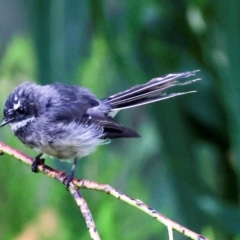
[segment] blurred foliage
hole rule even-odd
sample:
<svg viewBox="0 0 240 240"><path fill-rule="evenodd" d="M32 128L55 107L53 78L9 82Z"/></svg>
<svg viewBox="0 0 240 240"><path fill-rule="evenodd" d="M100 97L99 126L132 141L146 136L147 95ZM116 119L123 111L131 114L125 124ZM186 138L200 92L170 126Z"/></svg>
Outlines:
<svg viewBox="0 0 240 240"><path fill-rule="evenodd" d="M212 239L221 240L235 240L240 239L239 181L240 177L240 83L239 79L240 39L240 1L235 0L214 2L203 0L186 1L182 0L144 1L130 0L118 1L114 0L96 1L37 0L7 1L1 0L0 6L0 103L3 107L7 95L21 82L31 79L42 84L60 82L79 84L89 88L101 98L163 74L200 69L199 75L203 80L192 85L183 87L182 91L197 89L198 93L181 97L120 113L117 117L124 125L135 129L142 135L141 139L121 139L112 141L111 145L102 146L93 154L79 162L77 176L83 178L109 184L134 197L141 199L167 216L183 225ZM1 156L0 167L0 239L90 239L84 222L73 200L64 187L40 174L33 174L28 167L7 156ZM167 239L167 229L159 223L133 208L99 192L81 190L88 202L102 239ZM33 156L37 154L22 145L7 127L0 130L0 140ZM47 159L46 163L59 169L70 170L70 165ZM176 232L175 239L187 239Z"/></svg>

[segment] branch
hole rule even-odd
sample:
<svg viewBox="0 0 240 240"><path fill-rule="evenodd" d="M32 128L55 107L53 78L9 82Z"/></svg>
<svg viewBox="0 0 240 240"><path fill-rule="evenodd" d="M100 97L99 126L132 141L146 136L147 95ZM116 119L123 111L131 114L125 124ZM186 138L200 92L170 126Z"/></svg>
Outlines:
<svg viewBox="0 0 240 240"><path fill-rule="evenodd" d="M82 213L89 231L90 235L93 240L101 239L98 234L90 211L85 200L83 198L79 190L77 189L82 188L100 191L104 192L113 196L118 199L123 201L137 208L151 216L166 226L168 230L169 235L169 239L173 239L173 235L172 230L175 230L190 238L194 240L208 240L208 239L192 231L169 219L163 215L147 205L139 199L135 199L127 195L120 192L109 185L96 183L97 182L81 179L74 179L70 184L69 190L74 198ZM19 151L8 146L0 141L0 153L5 153L19 160L28 165L32 165L33 159ZM63 183L66 176L64 172L56 170L46 165L42 164L38 166L38 170L46 175Z"/></svg>
<svg viewBox="0 0 240 240"><path fill-rule="evenodd" d="M113 196L118 199L123 201L137 208L146 213L165 225L168 229L170 240L171 238L172 230L175 230L190 238L194 240L208 240L208 239L190 230L171 220L166 217L152 208L146 205L145 203L138 199L135 199L127 195L122 193L110 186L106 184L101 184L91 181L82 179L80 180L74 179L73 181L74 185L80 188L90 189L100 191L102 191Z"/></svg>
<svg viewBox="0 0 240 240"><path fill-rule="evenodd" d="M100 240L99 234L98 233L90 210L86 202L77 187L72 183L70 183L69 190L78 206L84 218L90 235L92 240ZM0 141L0 155L2 155L5 153L13 157L30 166L31 166L32 163L34 159L15 149L7 145ZM63 172L58 171L46 165L42 164L38 166L38 170L46 175L59 181L63 183L64 180L66 176L67 175Z"/></svg>
<svg viewBox="0 0 240 240"><path fill-rule="evenodd" d="M96 240L100 240L100 238L97 231L94 221L92 217L92 215L85 200L82 196L79 190L75 189L77 188L71 185L69 188L69 190L74 198L84 218L89 232L91 237L91 239Z"/></svg>

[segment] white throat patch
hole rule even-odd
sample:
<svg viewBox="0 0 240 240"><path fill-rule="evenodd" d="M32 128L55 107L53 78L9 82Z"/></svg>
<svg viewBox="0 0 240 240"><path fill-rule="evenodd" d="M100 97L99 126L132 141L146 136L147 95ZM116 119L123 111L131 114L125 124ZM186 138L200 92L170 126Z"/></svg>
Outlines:
<svg viewBox="0 0 240 240"><path fill-rule="evenodd" d="M29 123L35 120L35 117L30 117L32 118L28 118L18 122L12 123L9 124L13 132L15 132L21 128L24 127Z"/></svg>

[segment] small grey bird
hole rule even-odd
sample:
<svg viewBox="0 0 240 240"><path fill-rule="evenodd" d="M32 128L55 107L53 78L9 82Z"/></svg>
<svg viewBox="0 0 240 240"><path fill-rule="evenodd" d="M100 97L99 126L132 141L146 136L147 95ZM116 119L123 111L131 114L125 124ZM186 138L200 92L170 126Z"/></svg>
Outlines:
<svg viewBox="0 0 240 240"><path fill-rule="evenodd" d="M6 101L3 113L4 117L0 127L9 124L12 130L22 143L40 153L35 159L32 166L32 171L37 172L37 164L44 164L44 159L41 159L41 155L46 154L59 159L73 162L72 172L66 178L64 182L68 187L70 182L74 176L74 171L77 160L89 154L95 150L98 145L108 143L110 139L127 137L132 138L139 137L139 134L132 130L123 126L114 120L115 114L120 110L134 107L166 99L185 94L190 93L195 91L167 94L166 90L175 86L189 84L200 79L188 80L185 79L194 76L197 71L186 72L166 75L166 76L155 78L144 84L135 86L127 90L100 100L92 93L88 89L77 86L58 83L42 86L29 82L24 83L17 87L10 95Z"/></svg>

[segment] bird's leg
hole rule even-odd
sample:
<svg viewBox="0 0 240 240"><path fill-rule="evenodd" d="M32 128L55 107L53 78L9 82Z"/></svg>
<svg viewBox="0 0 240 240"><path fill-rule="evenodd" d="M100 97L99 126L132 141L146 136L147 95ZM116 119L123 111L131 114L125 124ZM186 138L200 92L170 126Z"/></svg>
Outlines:
<svg viewBox="0 0 240 240"><path fill-rule="evenodd" d="M74 159L74 160L70 174L69 174L64 178L63 183L66 187L67 189L68 190L70 183L73 179L74 178L74 174L77 163L77 158Z"/></svg>
<svg viewBox="0 0 240 240"><path fill-rule="evenodd" d="M41 153L35 157L33 162L31 166L32 172L37 173L38 171L38 165L40 164L44 164L45 161L46 160L40 157L44 154Z"/></svg>

